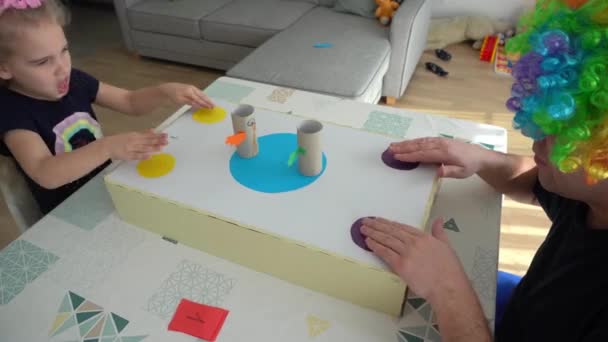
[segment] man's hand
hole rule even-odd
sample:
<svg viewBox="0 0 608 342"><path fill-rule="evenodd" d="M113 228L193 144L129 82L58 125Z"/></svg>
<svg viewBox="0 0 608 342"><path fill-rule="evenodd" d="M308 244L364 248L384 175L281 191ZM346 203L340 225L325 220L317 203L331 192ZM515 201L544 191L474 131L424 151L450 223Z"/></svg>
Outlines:
<svg viewBox="0 0 608 342"><path fill-rule="evenodd" d="M438 219L433 223L432 234L426 233L407 225L379 218L364 220L361 232L368 237L366 241L370 249L388 264L391 269L404 280L417 295L429 299L436 293L442 290L442 285L449 279L467 279L457 256L451 247L444 230L442 220Z"/></svg>
<svg viewBox="0 0 608 342"><path fill-rule="evenodd" d="M442 220L438 219L433 223L432 234L422 232L412 227L383 219L365 219L361 231L367 237L366 242L371 250L388 264L390 268L406 282L409 288L430 303L437 318L443 341L450 342L488 342L492 339L488 325L478 299L454 251L451 247L443 227Z"/></svg>
<svg viewBox="0 0 608 342"><path fill-rule="evenodd" d="M470 144L457 140L444 138L432 137L430 138L422 138L394 143L390 145L390 150L394 153L397 160L409 162L436 163L441 165L438 171L440 177L455 178L468 178L480 170L486 150L479 146L474 144Z"/></svg>
<svg viewBox="0 0 608 342"><path fill-rule="evenodd" d="M517 201L528 204L538 204L532 190L537 180L538 170L532 157L509 154L488 150L478 145L452 139L433 137L402 141L391 144L389 148L397 160L408 162L415 162L441 164L438 170L438 176L448 178L467 178L476 174L497 191L506 195Z"/></svg>

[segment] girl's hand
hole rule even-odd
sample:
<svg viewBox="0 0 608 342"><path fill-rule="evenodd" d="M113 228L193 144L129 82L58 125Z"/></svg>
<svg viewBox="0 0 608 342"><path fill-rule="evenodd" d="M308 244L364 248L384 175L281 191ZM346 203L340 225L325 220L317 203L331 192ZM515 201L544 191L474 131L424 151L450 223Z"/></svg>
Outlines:
<svg viewBox="0 0 608 342"><path fill-rule="evenodd" d="M133 132L115 135L103 138L103 142L110 159L119 160L143 160L147 159L153 154L160 151L165 146L168 144L167 133L156 133L150 130L151 131L139 132Z"/></svg>
<svg viewBox="0 0 608 342"><path fill-rule="evenodd" d="M167 83L160 86L164 94L175 103L179 105L189 105L195 108L213 108L215 105L206 94L195 86L178 83Z"/></svg>

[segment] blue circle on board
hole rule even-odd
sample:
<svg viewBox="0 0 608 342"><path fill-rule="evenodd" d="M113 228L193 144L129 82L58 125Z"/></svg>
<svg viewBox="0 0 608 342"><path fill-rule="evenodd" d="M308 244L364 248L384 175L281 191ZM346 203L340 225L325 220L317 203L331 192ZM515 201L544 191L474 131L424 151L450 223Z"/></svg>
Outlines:
<svg viewBox="0 0 608 342"><path fill-rule="evenodd" d="M252 158L241 158L236 151L231 158L229 164L231 173L233 177L237 182L246 187L255 191L267 193L278 193L296 190L311 184L323 174L327 165L327 161L325 153L323 153L322 168L321 173L316 176L305 176L299 173L298 160L289 168L288 161L291 155L297 148L297 135L290 133L277 133L258 137L259 151L258 155Z"/></svg>

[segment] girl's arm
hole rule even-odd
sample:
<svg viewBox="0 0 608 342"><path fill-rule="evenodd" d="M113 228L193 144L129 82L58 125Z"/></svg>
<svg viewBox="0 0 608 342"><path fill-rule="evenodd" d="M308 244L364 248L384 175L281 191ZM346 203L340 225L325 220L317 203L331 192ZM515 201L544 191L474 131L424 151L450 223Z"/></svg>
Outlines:
<svg viewBox="0 0 608 342"><path fill-rule="evenodd" d="M198 107L211 108L215 106L210 99L200 90L194 86L177 83L166 83L158 86L148 87L131 91L100 82L99 90L96 99L96 104L125 114L137 116L146 114L171 101L179 105L189 105L193 107Z"/></svg>
<svg viewBox="0 0 608 342"><path fill-rule="evenodd" d="M71 152L54 155L50 152L47 146L39 135L32 131L19 129L7 132L4 137L5 143L21 167L29 177L41 186L48 189L54 189L77 180L89 173L109 159L134 160L145 159L151 154L161 149L167 142L166 135L151 132L139 133L129 133L101 138Z"/></svg>

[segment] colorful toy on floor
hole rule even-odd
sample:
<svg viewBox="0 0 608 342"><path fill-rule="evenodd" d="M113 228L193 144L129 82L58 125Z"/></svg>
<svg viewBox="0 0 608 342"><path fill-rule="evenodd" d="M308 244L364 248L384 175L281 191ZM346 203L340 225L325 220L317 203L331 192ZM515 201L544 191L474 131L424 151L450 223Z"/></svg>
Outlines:
<svg viewBox="0 0 608 342"><path fill-rule="evenodd" d="M482 43L479 60L487 62L493 62L496 54L497 49L499 42L498 36L489 36L485 37Z"/></svg>
<svg viewBox="0 0 608 342"><path fill-rule="evenodd" d="M427 40L426 49L431 50L439 48L444 48L451 45L467 41L474 41L480 45L475 49L479 50L484 37L495 35L501 32L506 32L514 26L510 21L488 16L470 15L472 16L455 16L436 18L431 19Z"/></svg>
<svg viewBox="0 0 608 342"><path fill-rule="evenodd" d="M505 52L504 46L499 46L497 50L494 66L494 69L497 74L510 76L512 73L513 62L509 59Z"/></svg>
<svg viewBox="0 0 608 342"><path fill-rule="evenodd" d="M515 34L515 32L513 29L509 29L508 31L502 32L498 34L499 40L499 44L500 46L504 46L508 40L508 39L512 38Z"/></svg>

